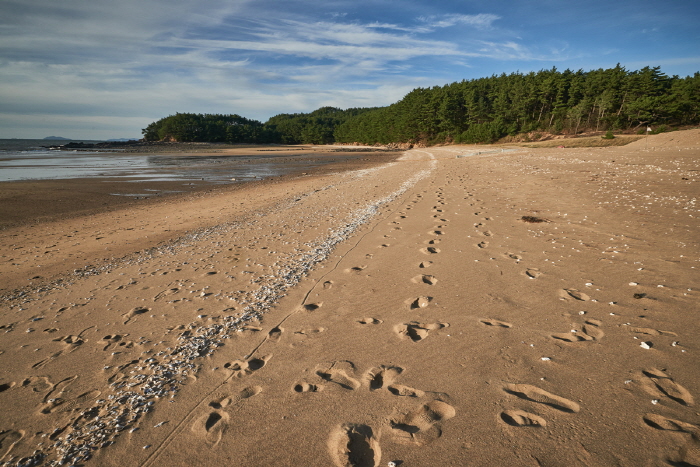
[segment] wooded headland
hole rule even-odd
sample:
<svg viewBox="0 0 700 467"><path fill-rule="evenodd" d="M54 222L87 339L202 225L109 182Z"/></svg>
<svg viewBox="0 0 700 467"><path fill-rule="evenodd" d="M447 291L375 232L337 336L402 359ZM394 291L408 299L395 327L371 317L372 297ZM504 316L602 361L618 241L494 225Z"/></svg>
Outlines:
<svg viewBox="0 0 700 467"><path fill-rule="evenodd" d="M615 68L586 71L559 71L555 68L527 73L514 73L452 83L448 85L414 89L398 102L385 107L341 109L332 107L324 107L310 113L280 114L264 123L237 115L177 113L152 123L143 130L144 139L150 141L309 144L353 143L372 144L406 143L431 145L446 143L491 143L508 136L523 135L520 140L538 139L541 133L575 135L585 132L613 131L646 133L648 125L657 133L700 123L700 71L689 77L667 76L657 67L647 67L631 72L618 64Z"/></svg>

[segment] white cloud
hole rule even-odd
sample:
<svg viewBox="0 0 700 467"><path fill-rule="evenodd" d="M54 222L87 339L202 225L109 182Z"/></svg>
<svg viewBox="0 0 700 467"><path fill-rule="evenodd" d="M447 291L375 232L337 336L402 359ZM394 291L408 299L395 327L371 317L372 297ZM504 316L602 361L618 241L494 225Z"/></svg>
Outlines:
<svg viewBox="0 0 700 467"><path fill-rule="evenodd" d="M500 19L499 16L491 14L463 15L459 14L444 14L425 17L420 17L419 20L427 25L430 31L435 28L447 28L459 25L470 26L480 29L490 28L494 22Z"/></svg>

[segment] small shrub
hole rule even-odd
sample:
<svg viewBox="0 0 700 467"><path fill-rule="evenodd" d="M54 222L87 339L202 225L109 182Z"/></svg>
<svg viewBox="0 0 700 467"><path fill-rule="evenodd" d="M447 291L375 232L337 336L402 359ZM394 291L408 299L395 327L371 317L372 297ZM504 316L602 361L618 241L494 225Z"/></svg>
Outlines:
<svg viewBox="0 0 700 467"><path fill-rule="evenodd" d="M608 130L604 136L601 138L606 139L614 139L615 137L612 132L611 130Z"/></svg>

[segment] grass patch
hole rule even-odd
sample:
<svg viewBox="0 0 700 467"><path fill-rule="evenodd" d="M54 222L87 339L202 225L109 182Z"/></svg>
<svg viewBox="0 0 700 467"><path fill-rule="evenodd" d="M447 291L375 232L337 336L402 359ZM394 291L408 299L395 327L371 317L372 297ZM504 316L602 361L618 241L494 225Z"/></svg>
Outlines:
<svg viewBox="0 0 700 467"><path fill-rule="evenodd" d="M555 148L561 146L568 148L606 147L619 146L623 146L643 138L645 136L631 135L621 135L613 137L615 139L604 139L599 136L575 138L558 139L538 142L526 143L511 143L508 145L532 148Z"/></svg>

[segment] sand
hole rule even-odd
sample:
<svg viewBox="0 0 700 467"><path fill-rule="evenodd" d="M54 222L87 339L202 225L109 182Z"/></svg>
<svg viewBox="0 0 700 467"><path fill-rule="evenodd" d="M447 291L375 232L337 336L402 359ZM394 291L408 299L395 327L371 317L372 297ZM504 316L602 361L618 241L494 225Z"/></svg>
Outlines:
<svg viewBox="0 0 700 467"><path fill-rule="evenodd" d="M617 148L537 149L452 146L409 150L399 160L364 169L299 177L242 189L179 197L4 229L1 239L3 296L0 323L0 464L86 465L192 466L196 465L415 466L440 465L627 466L700 465L700 415L695 404L700 390L698 214L700 129L659 135Z"/></svg>

